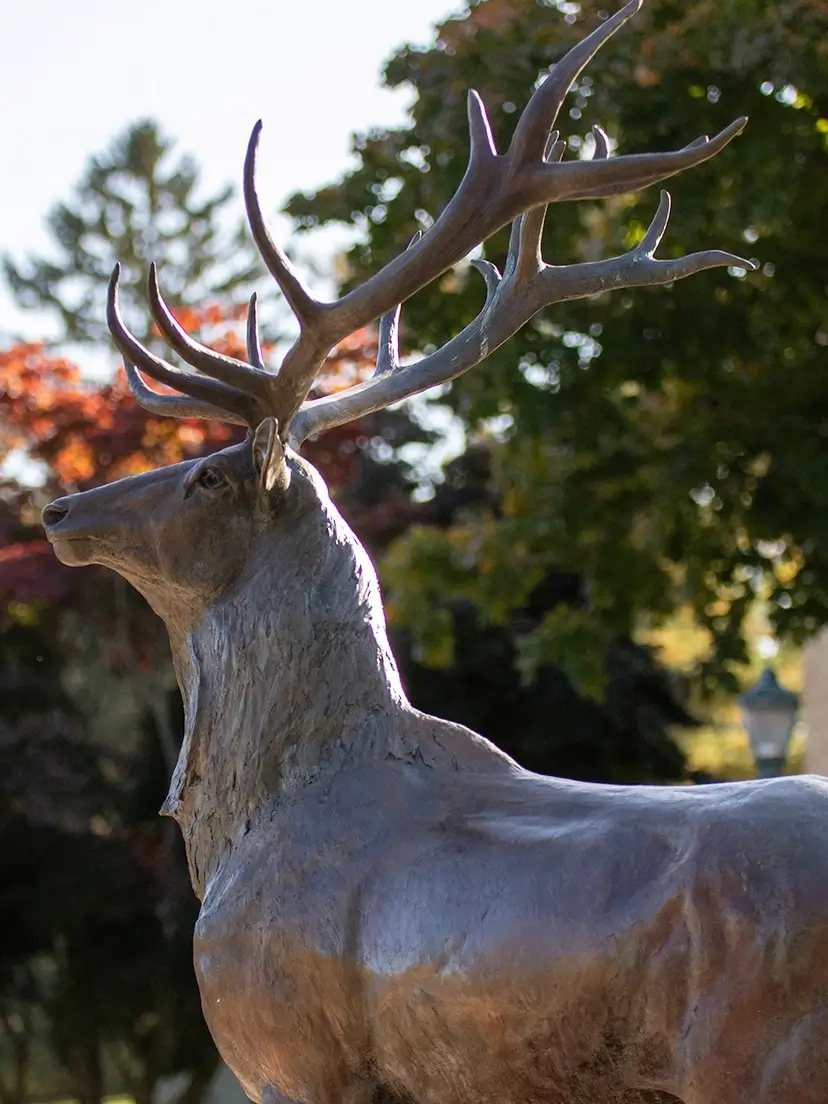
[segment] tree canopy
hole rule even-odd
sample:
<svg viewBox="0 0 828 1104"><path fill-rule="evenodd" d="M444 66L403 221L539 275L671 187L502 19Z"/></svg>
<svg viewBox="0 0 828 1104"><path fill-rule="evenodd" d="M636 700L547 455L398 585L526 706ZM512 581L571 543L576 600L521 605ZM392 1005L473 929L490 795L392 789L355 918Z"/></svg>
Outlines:
<svg viewBox="0 0 828 1104"><path fill-rule="evenodd" d="M527 672L544 659L560 664L582 686L599 686L611 644L689 604L710 637L702 677L732 686L745 653L742 628L755 597L767 598L778 633L800 641L828 621L828 465L826 243L818 228L828 197L828 8L816 0L774 5L761 0L706 0L692 5L653 0L605 47L572 90L561 117L570 157L592 156L591 126L603 125L619 153L676 148L747 113L747 131L715 159L670 181L675 211L660 252L663 257L716 246L757 259L759 269L708 272L667 288L612 293L550 308L484 364L455 382L446 398L470 432L487 434L493 447L493 479L501 509L475 509L449 530L415 527L394 554L392 602L415 633L441 651L433 613L441 600L469 599L487 623L502 623L549 571L578 573L586 602L559 605L531 632L514 638ZM404 248L416 226L426 228L451 197L466 166L465 92L477 87L487 105L498 147L503 150L532 88L564 50L607 15L597 0L554 4L523 0L484 0L442 26L429 49L404 48L387 65L385 81L415 93L410 125L356 135L354 171L312 195L294 195L286 209L305 230L336 220L359 225L363 233L349 255L351 284ZM546 222L544 257L557 264L619 253L641 239L658 197L646 192L607 201L554 205ZM483 301L482 281L464 266L410 300L403 308L404 339L412 352L443 343L473 317ZM506 233L486 243L485 256L503 262Z"/></svg>

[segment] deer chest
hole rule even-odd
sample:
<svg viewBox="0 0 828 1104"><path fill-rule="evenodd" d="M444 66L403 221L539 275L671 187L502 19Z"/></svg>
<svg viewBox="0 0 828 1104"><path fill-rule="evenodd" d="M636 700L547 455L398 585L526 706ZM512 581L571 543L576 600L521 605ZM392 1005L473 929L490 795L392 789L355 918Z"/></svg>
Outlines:
<svg viewBox="0 0 828 1104"><path fill-rule="evenodd" d="M290 1099L323 1101L336 1096L363 1063L365 1047L359 980L356 976L354 886L359 883L360 870L340 849L337 863L323 838L306 849L270 830L262 840L245 839L207 889L194 935L194 959L205 1017L220 1054L255 1100L268 1085Z"/></svg>

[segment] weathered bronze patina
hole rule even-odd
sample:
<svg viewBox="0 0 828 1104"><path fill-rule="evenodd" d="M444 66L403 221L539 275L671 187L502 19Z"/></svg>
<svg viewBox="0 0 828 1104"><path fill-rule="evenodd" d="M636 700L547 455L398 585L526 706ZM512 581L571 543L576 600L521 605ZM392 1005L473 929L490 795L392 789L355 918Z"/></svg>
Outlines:
<svg viewBox="0 0 828 1104"><path fill-rule="evenodd" d="M200 375L170 367L138 344L119 318L116 273L110 296L110 325L138 401L163 414L224 418L250 426L246 444L56 501L43 510L45 529L63 563L109 565L137 587L167 625L186 712L186 736L163 810L181 824L201 912L195 934L195 960L206 1018L221 1053L255 1101L337 1104L378 1100L427 1104L667 1104L827 1104L828 1084L828 783L812 778L701 788L635 788L589 785L532 775L472 731L415 711L406 700L388 644L375 570L298 448L307 436L454 377L483 359L545 305L618 287L665 283L712 266L749 263L714 250L671 261L653 258L670 210L666 192L644 240L624 257L563 267L546 266L538 253L544 209L552 201L611 195L646 186L712 157L742 128L744 120L673 153L611 157L599 130L594 160L562 162L564 144L550 130L569 86L600 45L638 9L634 0L558 62L525 109L507 152L497 154L481 101L470 96L470 166L455 197L431 229L391 264L335 304L314 301L266 231L255 189L256 128L245 170L245 194L254 237L302 327L277 376L264 370L252 302L246 364L194 344L168 312L151 273L152 314L171 345ZM505 272L478 261L488 292L481 314L449 344L417 363L399 366L396 339L397 305L510 220L514 228ZM372 380L330 397L307 401L308 390L334 343L381 316L379 364ZM150 391L138 371L177 388L176 396Z"/></svg>

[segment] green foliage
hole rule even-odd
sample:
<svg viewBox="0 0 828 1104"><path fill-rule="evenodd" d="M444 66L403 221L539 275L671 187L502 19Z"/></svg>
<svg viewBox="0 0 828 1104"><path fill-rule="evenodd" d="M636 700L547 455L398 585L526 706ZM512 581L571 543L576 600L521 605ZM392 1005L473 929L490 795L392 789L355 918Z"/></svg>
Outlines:
<svg viewBox="0 0 828 1104"><path fill-rule="evenodd" d="M538 572L515 535L510 571L506 565L506 551L486 549L486 539L501 540L502 505L491 493L491 450L477 444L446 466L444 482L402 539L392 543L382 562L384 580L393 597L387 604L396 653L407 692L416 708L460 722L484 734L524 765L539 772L594 781L680 782L694 777L673 729L692 727L695 722L681 704L685 690L659 662L657 651L613 635L591 617L580 580L575 573Z"/></svg>
<svg viewBox="0 0 828 1104"><path fill-rule="evenodd" d="M563 604L545 613L538 627L518 639L517 658L518 669L525 684L534 681L542 665L553 666L565 673L573 684L581 689L583 693L598 698L603 694L606 679L605 658L612 641L600 631L600 627L586 610L573 608Z"/></svg>
<svg viewBox="0 0 828 1104"><path fill-rule="evenodd" d="M714 160L671 181L675 211L659 255L677 255L715 246L756 256L757 272L708 272L667 288L624 291L555 306L453 387L447 399L473 432L498 417L494 491L504 507L499 516L483 511L430 541L415 533L391 563L394 588L405 588L408 569L418 577L415 594L392 599L405 617L427 593L433 601L464 591L489 621L530 591L539 572L578 571L589 602L576 618L578 632L595 642L633 633L688 603L712 639L703 679L731 687L746 656L742 626L755 594L768 596L774 628L789 640L802 640L828 621L828 427L826 278L828 250L819 228L828 202L828 10L812 0L776 6L760 0L707 0L691 5L654 0L604 48L568 98L561 117L571 157L590 155L590 126L601 123L624 153L676 148L747 113L748 131ZM469 86L481 90L501 150L535 82L564 50L597 23L602 2L584 0L575 19L535 0L485 0L443 26L433 49L400 51L387 66L386 82L415 91L411 126L356 136L357 167L339 182L287 206L300 228L353 220L365 231L348 256L355 282L402 250L416 225L427 226L449 200L465 168L467 144L464 99ZM655 209L656 196L648 193L599 202L555 205L547 218L543 256L563 264L618 253L639 240ZM415 296L403 310L404 337L411 351L441 344L474 316L484 298L478 277L463 267ZM575 622L559 612L525 654L566 657ZM506 232L486 243L485 256L502 264Z"/></svg>
<svg viewBox="0 0 828 1104"><path fill-rule="evenodd" d="M228 208L234 191L229 186L209 198L200 196L198 168L189 156L172 161L173 142L151 120L135 123L114 139L107 151L91 158L70 202L56 204L47 219L57 255L55 260L32 255L22 266L4 257L5 273L12 293L23 308L45 308L60 318L61 336L71 341L95 342L107 337L105 318L105 289L116 261L123 265L122 297L136 333L146 339L151 337L143 290L150 261L159 263L163 288L170 301L180 306L198 306L246 288L262 271L242 222L232 227Z"/></svg>

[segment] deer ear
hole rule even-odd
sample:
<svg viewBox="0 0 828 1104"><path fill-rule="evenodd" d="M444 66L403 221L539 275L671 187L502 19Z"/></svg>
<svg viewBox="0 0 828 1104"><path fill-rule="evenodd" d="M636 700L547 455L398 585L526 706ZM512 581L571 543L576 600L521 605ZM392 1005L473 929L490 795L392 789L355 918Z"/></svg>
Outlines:
<svg viewBox="0 0 828 1104"><path fill-rule="evenodd" d="M290 481L290 471L285 456L284 447L278 432L279 428L276 418L266 418L257 428L254 434L252 445L252 458L259 488L268 495L275 490L285 491Z"/></svg>

